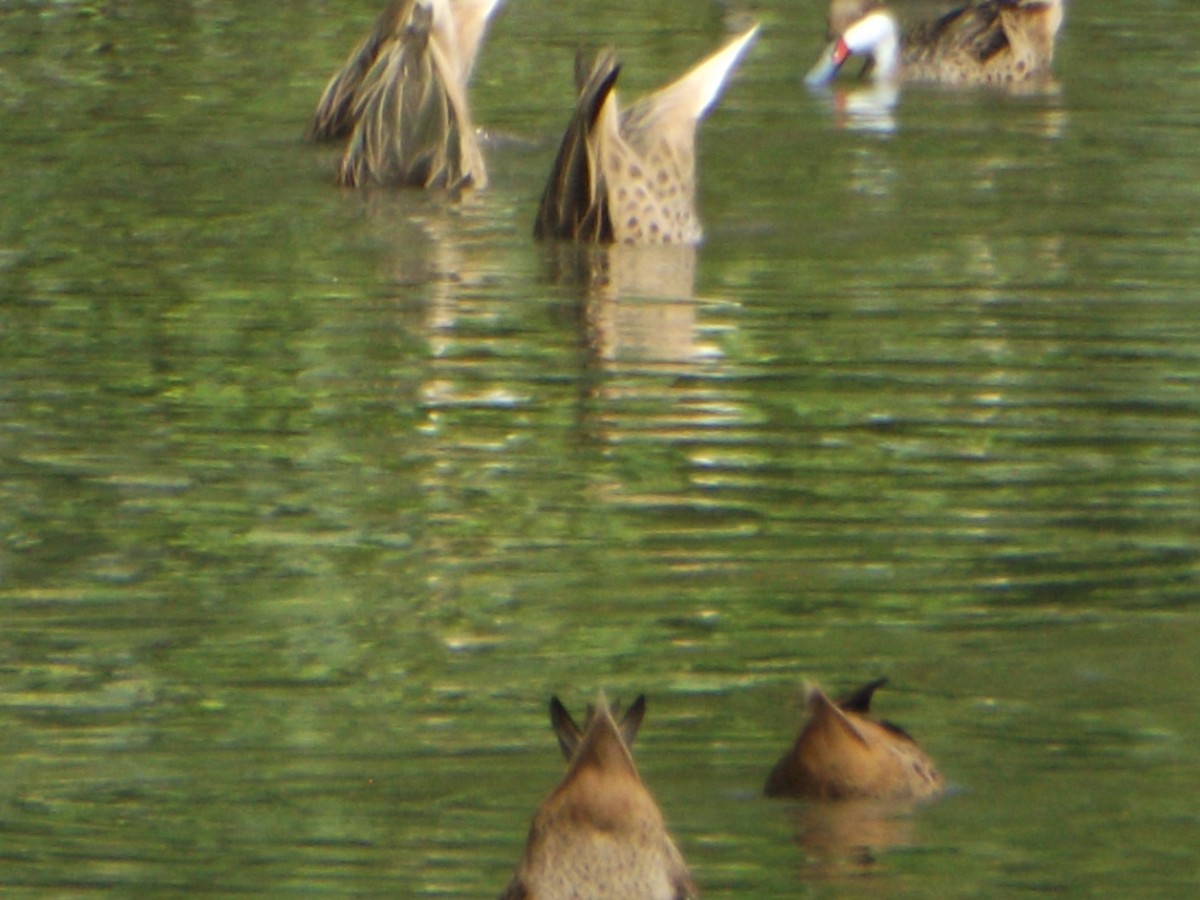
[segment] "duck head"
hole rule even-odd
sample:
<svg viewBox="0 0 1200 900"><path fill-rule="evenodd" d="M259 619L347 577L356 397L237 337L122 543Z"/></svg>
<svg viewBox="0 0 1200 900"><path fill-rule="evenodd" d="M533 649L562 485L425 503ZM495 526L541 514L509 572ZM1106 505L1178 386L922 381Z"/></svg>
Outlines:
<svg viewBox="0 0 1200 900"><path fill-rule="evenodd" d="M883 9L875 9L853 23L829 44L818 61L806 76L805 83L811 87L822 87L832 81L848 58L853 55L868 57L872 64L872 77L878 82L891 82L897 78L900 60L900 35L898 22L891 13Z"/></svg>
<svg viewBox="0 0 1200 900"><path fill-rule="evenodd" d="M869 717L869 707L874 691L885 683L885 678L869 683L838 703L831 701L818 686L810 685L805 699L809 717L792 748L778 761L765 784L766 796L793 796L814 799L916 800L930 798L943 792L943 781L932 762L904 730L893 724Z"/></svg>
<svg viewBox="0 0 1200 900"><path fill-rule="evenodd" d="M642 782L628 748L645 712L644 700L639 697L619 723L602 695L589 713L584 729L579 729L556 697L551 702L551 719L562 750L569 761L568 771L556 789L544 800L533 818L523 858L501 900L601 900L615 897L680 900L697 896L684 860L668 834L660 809Z"/></svg>

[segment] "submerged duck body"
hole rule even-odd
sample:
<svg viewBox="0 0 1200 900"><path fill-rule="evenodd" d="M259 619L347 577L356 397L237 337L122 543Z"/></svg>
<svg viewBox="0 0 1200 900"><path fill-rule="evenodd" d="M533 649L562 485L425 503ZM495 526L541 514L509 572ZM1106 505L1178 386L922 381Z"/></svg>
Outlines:
<svg viewBox="0 0 1200 900"><path fill-rule="evenodd" d="M822 85L831 81L848 58L857 55L871 60L871 77L880 82L934 83L952 86L988 86L1009 90L1043 86L1052 81L1052 64L1056 40L1064 17L1063 0L976 0L956 6L942 16L903 31L893 12L874 0L832 0L829 22L832 42L805 80L811 85Z"/></svg>
<svg viewBox="0 0 1200 900"><path fill-rule="evenodd" d="M898 801L928 799L942 793L945 784L932 761L903 729L890 723L869 717L869 707L874 691L885 683L886 678L869 683L838 703L831 701L818 686L809 686L805 703L810 716L792 747L778 762L768 777L764 791L767 796L785 796L829 800L861 799Z"/></svg>
<svg viewBox="0 0 1200 900"><path fill-rule="evenodd" d="M486 169L467 101L467 85L486 27L501 0L391 0L379 16L370 31L326 87L308 128L308 136L314 140L350 139L338 168L338 181L346 186L386 185L459 189L467 186L482 187L487 183Z"/></svg>
<svg viewBox="0 0 1200 900"><path fill-rule="evenodd" d="M560 785L545 799L533 818L523 859L500 900L685 900L698 896L682 856L669 836L660 810L638 775L629 748L644 713L644 701L640 697L619 724L602 696L590 713L583 729L577 728L556 697L551 701L551 717L560 746L570 765Z"/></svg>
<svg viewBox="0 0 1200 900"><path fill-rule="evenodd" d="M698 122L716 101L728 77L759 30L755 25L671 84L642 99L621 113L614 88L621 68L612 49L601 51L590 66L581 56L576 63L577 105L565 134L539 206L534 232L536 238L558 238L588 243L697 244L703 232L695 206L695 133Z"/></svg>

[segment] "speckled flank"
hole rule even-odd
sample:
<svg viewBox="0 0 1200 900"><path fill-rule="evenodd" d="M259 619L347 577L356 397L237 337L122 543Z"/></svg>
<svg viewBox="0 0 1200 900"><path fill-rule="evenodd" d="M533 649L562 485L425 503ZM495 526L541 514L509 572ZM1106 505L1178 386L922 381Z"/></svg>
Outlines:
<svg viewBox="0 0 1200 900"><path fill-rule="evenodd" d="M605 162L616 241L639 244L687 244L700 242L702 230L695 208L694 156L690 142L672 145L666 138L652 139L652 150L640 159L625 147L614 147Z"/></svg>
<svg viewBox="0 0 1200 900"><path fill-rule="evenodd" d="M1050 78L1057 32L1062 20L1061 2L1029 2L1022 3L980 5L972 21L953 28L949 22L936 39L922 42L919 32L902 46L903 76L906 81L965 85L986 85L996 87L1009 87ZM986 12L990 17L980 22Z"/></svg>

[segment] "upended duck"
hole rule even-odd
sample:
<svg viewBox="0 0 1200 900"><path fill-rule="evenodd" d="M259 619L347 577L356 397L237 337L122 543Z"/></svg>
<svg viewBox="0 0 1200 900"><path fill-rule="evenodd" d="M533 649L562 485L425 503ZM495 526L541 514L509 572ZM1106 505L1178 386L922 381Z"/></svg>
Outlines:
<svg viewBox="0 0 1200 900"><path fill-rule="evenodd" d="M589 68L582 56L576 61L577 102L539 205L534 231L536 238L558 238L587 243L696 244L702 239L702 228L695 206L695 133L697 124L716 101L728 77L756 35L757 24L672 83L642 99L621 113L614 88L621 67L612 48L601 51Z"/></svg>
<svg viewBox="0 0 1200 900"><path fill-rule="evenodd" d="M616 708L610 708L601 695L580 730L556 697L550 707L552 724L569 767L561 783L540 806L532 821L522 862L499 900L688 900L698 895L682 856L668 834L661 812L639 777L629 749L645 714L645 699L639 696L618 725Z"/></svg>
<svg viewBox="0 0 1200 900"><path fill-rule="evenodd" d="M788 796L824 800L864 799L890 801L919 800L933 798L944 791L944 782L933 763L910 735L896 725L868 717L874 691L887 682L884 678L867 684L837 703L830 700L818 686L808 686L805 705L810 715L791 749L778 761L766 781L764 793L772 797Z"/></svg>
<svg viewBox="0 0 1200 900"><path fill-rule="evenodd" d="M338 182L347 186L392 185L459 190L468 186L483 188L487 182L486 168L467 102L467 85L486 27L501 0L392 0L377 18L370 31L325 88L306 133L312 140L350 139L337 170Z"/></svg>
<svg viewBox="0 0 1200 900"><path fill-rule="evenodd" d="M1051 70L1056 40L1064 17L1063 0L971 0L930 21L902 32L896 16L878 0L832 0L829 19L831 42L805 80L811 87L828 84L851 55L867 57L872 78L877 82L935 83L954 86L990 86L1007 90L1036 88L1052 82Z"/></svg>

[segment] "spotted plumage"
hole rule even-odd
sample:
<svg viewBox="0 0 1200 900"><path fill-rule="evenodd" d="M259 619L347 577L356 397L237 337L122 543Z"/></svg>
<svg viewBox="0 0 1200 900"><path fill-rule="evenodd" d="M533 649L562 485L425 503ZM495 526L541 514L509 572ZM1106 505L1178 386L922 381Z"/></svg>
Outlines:
<svg viewBox="0 0 1200 900"><path fill-rule="evenodd" d="M728 76L758 31L754 26L674 82L635 103L621 114L614 87L621 68L612 49L602 50L590 66L581 56L576 63L577 102L539 206L534 232L537 238L556 238L595 243L668 244L696 244L702 239L702 228L695 206L695 130L699 121L716 100Z"/></svg>

